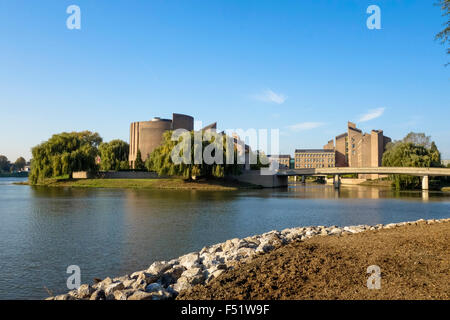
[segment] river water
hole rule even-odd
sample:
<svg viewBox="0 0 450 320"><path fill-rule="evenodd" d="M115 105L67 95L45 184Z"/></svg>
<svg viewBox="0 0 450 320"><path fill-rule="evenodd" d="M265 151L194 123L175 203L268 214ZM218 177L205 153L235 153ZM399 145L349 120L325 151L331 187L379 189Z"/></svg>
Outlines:
<svg viewBox="0 0 450 320"><path fill-rule="evenodd" d="M290 227L314 225L347 225L387 223L425 219L450 217L450 194L439 193L405 192L397 193L387 189L359 186L343 187L337 192L332 186L320 185L294 185L282 190L210 191L149 190L33 187L12 184L23 179L0 178L0 299L39 299L47 297L46 287L56 294L66 292L67 269L68 265L78 265L81 270L81 283L91 283L94 277L118 276L147 268L154 260L168 260L212 244L236 237L240 238L273 230L279 230Z"/></svg>

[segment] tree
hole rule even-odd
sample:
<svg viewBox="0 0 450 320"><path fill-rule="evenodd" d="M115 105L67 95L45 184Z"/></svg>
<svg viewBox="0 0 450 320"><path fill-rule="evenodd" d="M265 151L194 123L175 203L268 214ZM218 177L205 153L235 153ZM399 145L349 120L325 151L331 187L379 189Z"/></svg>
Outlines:
<svg viewBox="0 0 450 320"><path fill-rule="evenodd" d="M443 12L443 16L449 16L448 20L444 23L444 29L436 35L435 39L441 41L442 44L449 43L450 41L450 0L438 0L440 1L436 4L441 7L441 9ZM450 48L447 48L447 54L450 54Z"/></svg>
<svg viewBox="0 0 450 320"><path fill-rule="evenodd" d="M411 143L418 146L422 146L426 148L430 148L431 146L431 138L430 136L426 136L425 133L420 133L410 132L404 137L402 141L405 143Z"/></svg>
<svg viewBox="0 0 450 320"><path fill-rule="evenodd" d="M117 171L120 170L125 170L129 169L128 159L129 153L129 144L121 140L118 139L110 141L109 143L101 143L99 147L100 158L101 160L100 165L100 169L106 171L113 170Z"/></svg>
<svg viewBox="0 0 450 320"><path fill-rule="evenodd" d="M428 143L431 137L428 137L423 134L409 133L403 140L391 143L383 155L382 162L382 166L393 167L441 167L440 154L439 150L434 142ZM421 182L419 177L404 175L393 175L391 178L396 189L407 189L419 187ZM410 142L414 140L417 144Z"/></svg>
<svg viewBox="0 0 450 320"><path fill-rule="evenodd" d="M189 179L199 177L214 177L221 178L229 174L235 175L240 173L242 165L237 164L237 150L236 145L233 145L233 150L229 149L226 142L226 135L221 136L222 142L216 141L214 136L209 139L203 139L201 146L196 145L194 138L195 132L191 131L181 138L184 141L172 141L172 131L164 132L162 144L152 152L146 162L146 166L149 171L155 171L161 176L180 176ZM172 152L178 143L186 143L190 138L190 159L185 163L175 164L172 160ZM200 163L195 163L195 155L204 152L206 147L219 151L222 150L221 154L216 154L215 151L210 153L212 157L221 158L222 164L216 162L211 164L206 164L205 159ZM227 164L226 161L227 156L231 157L233 153L233 159L232 164ZM179 157L188 157L180 152Z"/></svg>
<svg viewBox="0 0 450 320"><path fill-rule="evenodd" d="M145 163L143 162L140 149L139 148L136 155L136 159L134 165L134 169L137 170L145 170Z"/></svg>
<svg viewBox="0 0 450 320"><path fill-rule="evenodd" d="M23 170L26 164L26 160L22 157L20 157L15 161L14 166L16 170Z"/></svg>
<svg viewBox="0 0 450 320"><path fill-rule="evenodd" d="M5 172L9 171L10 167L10 162L6 156L2 155L0 155L0 172L4 171Z"/></svg>
<svg viewBox="0 0 450 320"><path fill-rule="evenodd" d="M102 140L98 133L93 133L89 131L77 132L55 134L48 140L32 148L32 158L33 158L29 180L31 184L36 184L43 181L47 178L65 175L70 175L76 171L83 171L94 172L99 169L94 160L98 154L98 147Z"/></svg>

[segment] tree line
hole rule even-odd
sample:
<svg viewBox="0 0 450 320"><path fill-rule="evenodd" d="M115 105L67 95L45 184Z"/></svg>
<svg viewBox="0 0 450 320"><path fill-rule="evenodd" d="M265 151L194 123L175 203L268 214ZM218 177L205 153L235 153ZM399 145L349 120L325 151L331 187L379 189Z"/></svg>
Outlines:
<svg viewBox="0 0 450 320"><path fill-rule="evenodd" d="M411 132L401 140L388 143L382 159L382 165L389 167L444 167L441 161L441 155L434 141L432 141L430 136L428 136L423 133L417 133ZM419 188L421 184L420 177L405 175L393 175L389 177L392 181L393 185L396 189L412 189ZM437 178L441 182L446 182L449 178Z"/></svg>
<svg viewBox="0 0 450 320"><path fill-rule="evenodd" d="M42 182L48 178L62 177L64 176L71 177L72 173L78 171L86 171L90 173L95 173L100 170L108 171L111 170L125 170L129 169L128 161L129 145L124 141L116 139L106 143L97 132L83 131L81 132L64 132L59 134L55 134L48 140L32 148L32 158L31 169L29 180L31 184L37 184Z"/></svg>
<svg viewBox="0 0 450 320"><path fill-rule="evenodd" d="M87 131L66 133L54 134L50 139L32 148L32 155L33 159L29 178L30 184L38 184L44 182L47 178L71 177L73 172L84 171L94 174L100 171L118 171L123 170L152 171L165 176L179 176L188 179L195 177L216 177L221 178L229 174L238 174L242 165L238 165L236 160L231 164L215 164L209 165L205 163L188 165L175 165L171 159L172 150L178 142L171 140L172 131L168 131L164 134L162 144L143 160L140 149L137 152L137 156L132 169L129 165L129 143L118 139L108 142L104 142L98 133ZM258 163L251 166L254 170L262 165L259 156ZM213 141L204 141L202 147L202 151ZM225 145L223 151L224 157L230 152ZM194 139L194 134L192 130L190 138ZM237 157L237 151L234 156Z"/></svg>
<svg viewBox="0 0 450 320"><path fill-rule="evenodd" d="M76 132L55 134L48 140L32 148L31 170L29 180L31 184L38 184L46 179L64 176L70 177L74 171L87 171L95 174L98 170L109 171L130 170L129 161L129 143L118 139L105 143L97 132L84 131ZM222 178L227 175L235 175L240 173L243 166L237 162L237 144L233 145L232 151L225 141L220 145L222 149L220 157L224 157L221 164L195 163L194 158L195 153L194 132L190 133L191 142L190 163L173 164L172 159L172 152L179 141L172 141L172 131L167 131L163 136L163 142L156 149L143 160L140 150L138 150L133 170L153 171L162 176L178 176L190 179L197 177L211 177ZM423 133L417 133L411 132L401 140L389 143L383 155L382 166L409 167L442 167L441 160L441 155L434 141L428 136ZM400 189L415 188L420 186L420 178L406 175L395 175L391 177L394 187ZM251 169L259 169L268 159L260 160L266 156L262 153L255 158L259 161L253 165ZM6 157L0 155L0 170L8 169ZM201 152L207 147L215 143L214 139L202 141ZM224 159L233 151L234 159L233 163L229 164ZM18 158L17 167L23 167L24 159Z"/></svg>
<svg viewBox="0 0 450 320"><path fill-rule="evenodd" d="M13 163L11 163L7 157L3 155L0 155L0 173L10 173L20 171L24 169L27 164L27 163L25 159L26 158L20 157Z"/></svg>

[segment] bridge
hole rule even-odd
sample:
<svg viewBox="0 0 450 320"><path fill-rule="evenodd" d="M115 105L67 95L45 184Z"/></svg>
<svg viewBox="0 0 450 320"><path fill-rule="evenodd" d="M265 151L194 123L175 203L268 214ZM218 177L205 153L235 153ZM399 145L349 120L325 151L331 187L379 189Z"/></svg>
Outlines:
<svg viewBox="0 0 450 320"><path fill-rule="evenodd" d="M417 176L422 177L422 190L428 190L429 186L429 176L450 176L450 168L437 168L415 167L334 167L332 168L313 168L291 169L279 169L277 173L278 176L302 176L304 181L304 176L324 176L333 175L334 179L333 183L336 189L340 187L340 176L348 174L375 174L388 175L397 174Z"/></svg>

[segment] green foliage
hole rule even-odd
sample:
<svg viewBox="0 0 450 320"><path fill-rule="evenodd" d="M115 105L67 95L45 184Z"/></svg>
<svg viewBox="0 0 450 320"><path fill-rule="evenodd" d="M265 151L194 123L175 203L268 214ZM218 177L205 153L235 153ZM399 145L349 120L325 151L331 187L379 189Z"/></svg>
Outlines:
<svg viewBox="0 0 450 320"><path fill-rule="evenodd" d="M441 167L440 153L434 142L428 143L430 139L423 134L409 133L402 141L398 141L390 144L383 155L382 164L383 166L392 167ZM417 188L421 185L420 177L405 175L393 175L391 178L393 182L393 186L397 189L406 189ZM410 140L418 143L417 145Z"/></svg>
<svg viewBox="0 0 450 320"><path fill-rule="evenodd" d="M94 172L99 169L95 163L95 158L98 154L98 147L102 140L98 133L93 133L89 131L77 132L55 134L48 140L32 148L32 154L33 158L29 180L31 184L36 184L44 181L46 178L55 177L68 174L69 176L76 171L85 171Z"/></svg>
<svg viewBox="0 0 450 320"><path fill-rule="evenodd" d="M24 169L24 168L26 164L26 160L22 157L20 157L15 161L14 166L16 170L20 170Z"/></svg>
<svg viewBox="0 0 450 320"><path fill-rule="evenodd" d="M128 159L129 153L129 144L124 141L117 139L118 140L113 140L108 143L101 143L99 147L99 151L101 160L100 165L100 169L104 171L108 171L112 170L114 171L125 170L129 169Z"/></svg>
<svg viewBox="0 0 450 320"><path fill-rule="evenodd" d="M251 164L251 170L258 170L265 167L269 167L270 165L269 160L266 154L262 151L258 151L260 150L256 151L256 155L257 163L255 164Z"/></svg>
<svg viewBox="0 0 450 320"><path fill-rule="evenodd" d="M422 146L426 148L430 148L431 146L431 136L426 136L425 133L420 133L410 132L401 140L406 143L411 143L418 146Z"/></svg>
<svg viewBox="0 0 450 320"><path fill-rule="evenodd" d="M136 159L134 165L134 169L137 170L141 170L139 171L145 170L145 164L142 159L141 152L138 148L138 150L136 155Z"/></svg>
<svg viewBox="0 0 450 320"><path fill-rule="evenodd" d="M437 4L437 5L441 7L441 9L443 12L443 16L448 16L447 20L444 24L444 29L436 35L436 40L442 41L440 42L445 45L447 42L447 46L450 42L450 0L439 0ZM450 54L450 48L447 48L447 54Z"/></svg>
<svg viewBox="0 0 450 320"><path fill-rule="evenodd" d="M6 156L2 155L0 155L0 172L8 172L10 168L10 162Z"/></svg>
<svg viewBox="0 0 450 320"><path fill-rule="evenodd" d="M164 133L162 145L154 150L146 162L146 166L149 171L155 171L161 176L179 176L187 179L199 177L213 177L222 178L226 175L232 174L236 175L240 173L242 165L237 165L237 153L236 148L233 144L233 150L228 150L225 136L223 136L222 146L219 140L216 142L214 136L209 140L203 140L201 147L194 144L194 131L190 132L186 140L191 140L190 164L183 163L179 164L174 164L171 159L172 151L178 143L186 143L181 136L179 141L171 141L172 131L168 131ZM213 150L220 150L220 146L222 149L222 164L207 164L203 161L198 164L194 164L194 156L197 151L203 153L206 147L211 144L217 148ZM226 164L226 158L228 154L231 158L231 151L234 155L233 164ZM215 152L212 152L212 156L215 157ZM183 156L181 151L179 157Z"/></svg>

